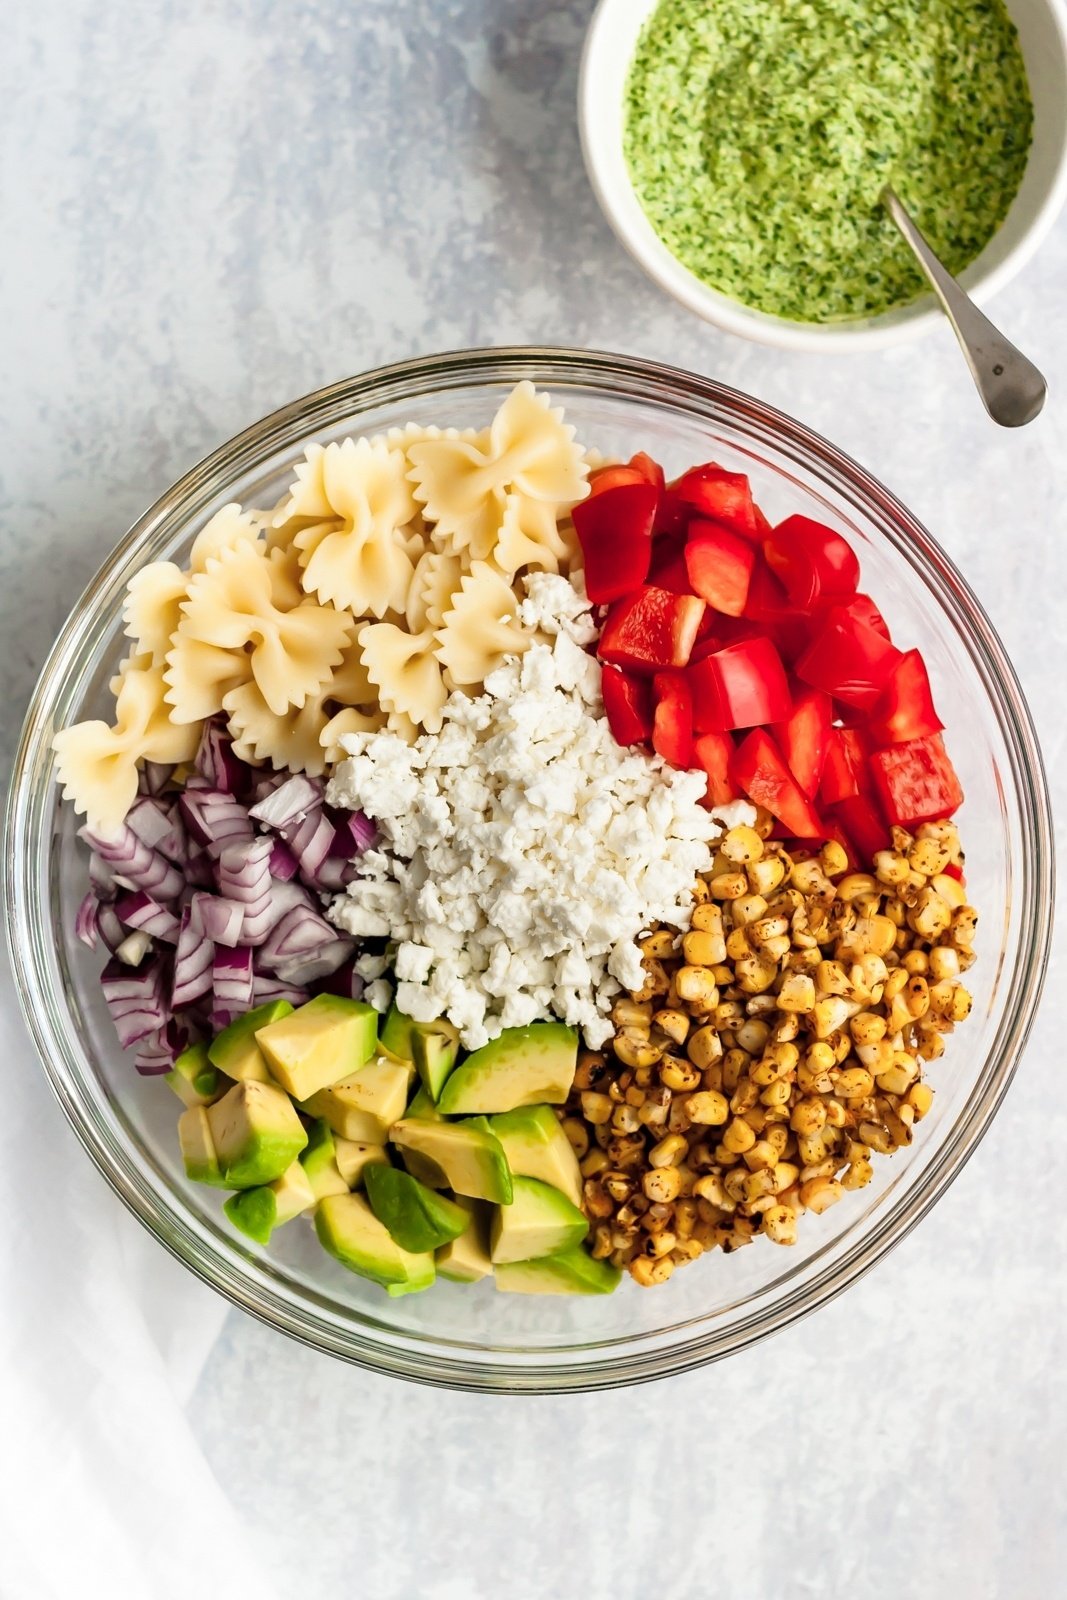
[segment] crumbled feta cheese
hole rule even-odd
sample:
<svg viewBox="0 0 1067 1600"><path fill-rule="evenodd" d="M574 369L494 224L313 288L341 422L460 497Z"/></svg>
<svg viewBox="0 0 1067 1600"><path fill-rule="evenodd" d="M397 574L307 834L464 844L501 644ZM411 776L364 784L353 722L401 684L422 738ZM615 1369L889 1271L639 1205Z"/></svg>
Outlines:
<svg viewBox="0 0 1067 1600"><path fill-rule="evenodd" d="M597 633L582 587L554 574L527 576L520 619L541 636L520 658L507 658L487 679L480 697L454 692L444 708L442 729L409 745L389 730L345 737L348 758L338 766L327 792L331 805L363 810L377 821L382 845L360 857L361 874L331 906L331 920L353 934L395 941L396 1004L419 1022L448 1016L470 1050L509 1028L556 1014L580 1030L594 1049L611 1037L610 1007L620 988L639 989L645 976L635 939L654 922L687 925L694 875L710 866L719 820L753 821L754 809L740 802L711 813L698 803L706 785L702 774L677 771L639 751L619 749L604 718L599 667L585 649ZM374 957L365 959L369 1002L383 1010L392 996Z"/></svg>

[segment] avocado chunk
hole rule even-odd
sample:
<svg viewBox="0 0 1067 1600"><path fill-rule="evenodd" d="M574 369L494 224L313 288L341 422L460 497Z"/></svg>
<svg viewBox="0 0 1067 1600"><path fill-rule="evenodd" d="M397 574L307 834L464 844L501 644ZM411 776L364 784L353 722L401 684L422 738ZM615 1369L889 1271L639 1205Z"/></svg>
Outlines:
<svg viewBox="0 0 1067 1600"><path fill-rule="evenodd" d="M387 1014L380 1033L380 1045L400 1060L413 1061L412 1038L412 1030L416 1026L411 1019L393 1004Z"/></svg>
<svg viewBox="0 0 1067 1600"><path fill-rule="evenodd" d="M238 1191L225 1202L223 1209L237 1229L259 1243L268 1244L273 1230L314 1205L316 1198L303 1166L299 1160L292 1163L281 1176L268 1185Z"/></svg>
<svg viewBox="0 0 1067 1600"><path fill-rule="evenodd" d="M438 1099L439 1110L446 1116L507 1112L523 1106L541 1103L564 1104L573 1081L577 1061L578 1033L560 1023L541 1022L507 1030L465 1059L450 1075Z"/></svg>
<svg viewBox="0 0 1067 1600"><path fill-rule="evenodd" d="M433 1187L449 1187L457 1194L507 1205L512 1199L512 1180L503 1148L484 1118L474 1118L457 1123L433 1122L404 1118L393 1126L389 1136L406 1160L411 1153L419 1157L419 1179Z"/></svg>
<svg viewBox="0 0 1067 1600"><path fill-rule="evenodd" d="M207 1043L201 1043L188 1047L177 1059L173 1067L165 1076L165 1080L187 1107L210 1104L220 1094L219 1073L209 1060Z"/></svg>
<svg viewBox="0 0 1067 1600"><path fill-rule="evenodd" d="M283 1174L307 1143L307 1135L288 1096L275 1085L246 1081L238 1083L208 1109L208 1119L220 1170L227 1186L233 1188L249 1188L269 1183Z"/></svg>
<svg viewBox="0 0 1067 1600"><path fill-rule="evenodd" d="M215 1038L208 1050L209 1061L228 1077L238 1081L272 1082L272 1077L256 1038L257 1031L291 1014L295 1008L287 1001L281 1000L259 1006L237 1018Z"/></svg>
<svg viewBox="0 0 1067 1600"><path fill-rule="evenodd" d="M318 1091L300 1106L308 1116L325 1118L334 1132L349 1140L384 1145L390 1127L404 1112L414 1075L413 1065L380 1053L377 1058L342 1080Z"/></svg>
<svg viewBox="0 0 1067 1600"><path fill-rule="evenodd" d="M179 1118L178 1125L179 1143L187 1178L197 1182L218 1186L226 1186L221 1171L206 1108L200 1104L186 1109Z"/></svg>
<svg viewBox="0 0 1067 1600"><path fill-rule="evenodd" d="M439 1248L436 1253L436 1264L438 1275L451 1281L473 1283L493 1274L493 1267L489 1252L489 1209L487 1205L464 1196L457 1196L454 1203L469 1213L470 1221L465 1231L449 1243Z"/></svg>
<svg viewBox="0 0 1067 1600"><path fill-rule="evenodd" d="M444 1120L437 1108L432 1097L424 1087L420 1085L404 1113L404 1119L412 1118L439 1122Z"/></svg>
<svg viewBox="0 0 1067 1600"><path fill-rule="evenodd" d="M456 1064L459 1046L458 1030L449 1022L444 1020L431 1024L412 1024L411 1039L414 1063L423 1087L433 1100L437 1101L448 1077Z"/></svg>
<svg viewBox="0 0 1067 1600"><path fill-rule="evenodd" d="M350 1270L383 1286L407 1293L430 1286L436 1276L432 1254L412 1254L398 1245L362 1195L349 1194L342 1196L329 1196L319 1203L315 1212L315 1229L323 1248Z"/></svg>
<svg viewBox="0 0 1067 1600"><path fill-rule="evenodd" d="M363 1180L365 1169L372 1164L389 1164L389 1157L384 1145L349 1140L335 1134L334 1139L335 1160L341 1176L349 1189L356 1189Z"/></svg>
<svg viewBox="0 0 1067 1600"><path fill-rule="evenodd" d="M438 1188L448 1187L448 1183L438 1165L414 1149L406 1148L399 1151L406 1170L429 1187ZM405 1111L403 1121L411 1119L440 1123L444 1121L427 1090L421 1084Z"/></svg>
<svg viewBox="0 0 1067 1600"><path fill-rule="evenodd" d="M456 1238L467 1229L470 1218L457 1204L422 1184L409 1173L390 1166L372 1165L365 1170L364 1179L368 1200L375 1214L385 1225L396 1242L413 1253L436 1249Z"/></svg>
<svg viewBox="0 0 1067 1600"><path fill-rule="evenodd" d="M256 1030L256 1040L274 1079L298 1101L304 1101L320 1090L347 1077L367 1063L376 1051L378 1014L365 1003L324 992L286 1016Z"/></svg>
<svg viewBox="0 0 1067 1600"><path fill-rule="evenodd" d="M490 1127L502 1144L513 1175L539 1179L562 1191L577 1207L581 1205L583 1185L577 1157L557 1117L550 1106L538 1105L500 1114L490 1119Z"/></svg>
<svg viewBox="0 0 1067 1600"><path fill-rule="evenodd" d="M343 1194L349 1191L350 1186L341 1173L336 1158L336 1149L333 1133L326 1120L321 1118L316 1120L308 1131L308 1142L299 1159L315 1201L320 1200L331 1194Z"/></svg>
<svg viewBox="0 0 1067 1600"><path fill-rule="evenodd" d="M621 1278L621 1271L605 1260L595 1260L581 1244L539 1259L502 1264L495 1269L496 1289L506 1292L532 1294L607 1294L613 1292Z"/></svg>
<svg viewBox="0 0 1067 1600"><path fill-rule="evenodd" d="M584 1215L561 1191L542 1181L526 1177L514 1177L513 1182L513 1199L511 1205L499 1205L493 1215L490 1232L491 1258L495 1265L524 1261L550 1255L581 1243L589 1228Z"/></svg>

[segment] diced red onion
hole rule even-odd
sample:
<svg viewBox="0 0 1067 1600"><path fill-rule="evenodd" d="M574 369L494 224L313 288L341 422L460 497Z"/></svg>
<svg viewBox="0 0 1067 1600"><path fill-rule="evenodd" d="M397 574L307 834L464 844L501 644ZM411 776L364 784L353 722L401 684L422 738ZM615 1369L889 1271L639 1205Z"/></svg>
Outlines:
<svg viewBox="0 0 1067 1600"><path fill-rule="evenodd" d="M213 1015L228 1013L230 1019L252 1008L254 992L253 951L248 947L242 946L234 949L215 951L212 968Z"/></svg>
<svg viewBox="0 0 1067 1600"><path fill-rule="evenodd" d="M355 958L350 958L325 980L320 986L321 992L338 995L347 999L361 1000L366 982L356 969Z"/></svg>
<svg viewBox="0 0 1067 1600"><path fill-rule="evenodd" d="M85 826L78 833L110 867L117 882L125 887L144 890L160 903L176 898L183 885L182 874L161 855L146 846L124 822L113 837L104 837Z"/></svg>
<svg viewBox="0 0 1067 1600"><path fill-rule="evenodd" d="M98 923L99 901L91 889L84 897L79 906L75 919L75 936L91 950L95 950L98 942Z"/></svg>
<svg viewBox="0 0 1067 1600"><path fill-rule="evenodd" d="M269 933L279 924L287 913L296 907L303 907L317 912L319 907L312 893L303 885L295 881L283 882L271 881Z"/></svg>
<svg viewBox="0 0 1067 1600"><path fill-rule="evenodd" d="M216 790L236 795L242 795L247 792L250 769L233 753L232 740L223 721L217 718L210 718L203 723L200 742L194 762L197 772Z"/></svg>
<svg viewBox="0 0 1067 1600"><path fill-rule="evenodd" d="M331 816L338 833L348 842L351 856L358 856L377 842L378 834L375 822L361 811L354 811L340 814L331 810Z"/></svg>
<svg viewBox="0 0 1067 1600"><path fill-rule="evenodd" d="M283 982L272 974L257 972L254 977L254 1002L256 1006L279 1000L285 1000L295 1006L303 1005L311 996L309 990L303 987Z"/></svg>
<svg viewBox="0 0 1067 1600"><path fill-rule="evenodd" d="M213 944L231 948L235 947L240 943L244 918L244 907L233 900L199 891L192 898L196 905L195 916L203 933Z"/></svg>
<svg viewBox="0 0 1067 1600"><path fill-rule="evenodd" d="M285 981L305 985L330 976L350 957L353 947L352 940L336 937L331 944L322 946L319 950L277 961L275 965L275 974Z"/></svg>
<svg viewBox="0 0 1067 1600"><path fill-rule="evenodd" d="M216 882L215 866L208 852L195 846L190 852L183 869L187 886L198 888L214 889Z"/></svg>
<svg viewBox="0 0 1067 1600"><path fill-rule="evenodd" d="M284 771L268 772L256 777L252 785L251 802L253 806L258 804L288 781L288 776Z"/></svg>
<svg viewBox="0 0 1067 1600"><path fill-rule="evenodd" d="M288 778L254 805L249 813L252 818L273 831L279 832L291 843L291 830L311 813L321 809L324 796L324 785L319 781L300 773Z"/></svg>
<svg viewBox="0 0 1067 1600"><path fill-rule="evenodd" d="M114 875L109 866L94 852L90 852L88 873L90 885L98 900L102 902L111 902L116 898L117 888Z"/></svg>
<svg viewBox="0 0 1067 1600"><path fill-rule="evenodd" d="M317 952L336 942L338 938L337 930L311 905L299 902L288 909L272 930L260 953L259 964L269 970L277 971L280 962ZM340 964L339 960L330 971ZM296 886L284 886L288 889Z"/></svg>
<svg viewBox="0 0 1067 1600"><path fill-rule="evenodd" d="M317 886L317 876L330 851L334 836L334 828L320 808L308 814L288 836L288 841L299 862L301 875L310 884Z"/></svg>
<svg viewBox="0 0 1067 1600"><path fill-rule="evenodd" d="M135 801L125 821L143 842L181 868L189 856L189 843L176 800L166 800L155 797L142 797Z"/></svg>
<svg viewBox="0 0 1067 1600"><path fill-rule="evenodd" d="M190 1038L188 1030L172 1017L158 1032L148 1035L140 1041L134 1063L137 1072L145 1076L159 1075L171 1070L178 1056L187 1047Z"/></svg>
<svg viewBox="0 0 1067 1600"><path fill-rule="evenodd" d="M170 908L159 904L144 891L136 891L120 897L115 906L116 915L126 927L143 932L166 943L176 943L179 930L179 919Z"/></svg>
<svg viewBox="0 0 1067 1600"><path fill-rule="evenodd" d="M97 914L97 927L99 938L112 954L124 940L127 931L120 920L113 905L100 904Z"/></svg>
<svg viewBox="0 0 1067 1600"><path fill-rule="evenodd" d="M205 937L194 901L183 910L174 961L172 995L172 1007L176 1010L189 1005L210 992L212 987L212 966L214 951L212 943Z"/></svg>
<svg viewBox="0 0 1067 1600"><path fill-rule="evenodd" d="M272 849L270 859L270 876L276 880L287 881L295 877L299 869L298 861L287 843L279 837L272 839Z"/></svg>
<svg viewBox="0 0 1067 1600"><path fill-rule="evenodd" d="M244 916L241 938L244 945L257 946L264 942L276 919L272 914L272 883L270 869L272 841L263 835L248 846L229 846L221 854L218 865L218 882L220 893L243 906Z"/></svg>
<svg viewBox="0 0 1067 1600"><path fill-rule="evenodd" d="M139 772L138 787L141 794L151 796L160 795L170 782L174 771L173 765L144 761Z"/></svg>
<svg viewBox="0 0 1067 1600"><path fill-rule="evenodd" d="M254 836L249 814L241 803L229 794L217 789L191 789L187 787L181 798L180 805L183 818L193 838L204 847L212 858L217 860L222 850L232 843L251 843Z"/></svg>
<svg viewBox="0 0 1067 1600"><path fill-rule="evenodd" d="M163 1028L168 1020L163 994L163 963L159 957L134 970L116 961L109 962L101 977L101 987L121 1043L125 1049Z"/></svg>

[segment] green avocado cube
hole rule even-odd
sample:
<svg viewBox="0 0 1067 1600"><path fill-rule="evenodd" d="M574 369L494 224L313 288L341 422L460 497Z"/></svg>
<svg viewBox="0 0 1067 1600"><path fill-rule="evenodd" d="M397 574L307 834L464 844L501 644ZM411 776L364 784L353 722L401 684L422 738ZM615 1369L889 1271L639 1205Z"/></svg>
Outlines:
<svg viewBox="0 0 1067 1600"><path fill-rule="evenodd" d="M561 1023L541 1022L518 1028L505 1029L498 1037L464 1059L450 1074L438 1099L438 1107L444 1116L500 1113L539 1103L564 1104L571 1089L577 1064L578 1034Z"/></svg>
<svg viewBox="0 0 1067 1600"><path fill-rule="evenodd" d="M382 1054L348 1077L315 1093L300 1106L310 1117L324 1117L335 1133L356 1142L384 1144L391 1124L403 1115L414 1076L413 1064Z"/></svg>
<svg viewBox="0 0 1067 1600"><path fill-rule="evenodd" d="M498 1265L494 1275L497 1289L503 1292L534 1294L607 1294L613 1292L621 1278L621 1271L605 1260L595 1260L581 1244L547 1257Z"/></svg>
<svg viewBox="0 0 1067 1600"><path fill-rule="evenodd" d="M325 1119L316 1119L308 1131L308 1143L298 1159L316 1200L320 1200L331 1194L343 1194L349 1191L350 1186L341 1174L336 1158L336 1149L333 1133Z"/></svg>
<svg viewBox="0 0 1067 1600"><path fill-rule="evenodd" d="M458 1205L419 1182L407 1172L386 1165L371 1165L364 1171L364 1182L368 1200L374 1213L403 1248L414 1253L434 1250L459 1236L468 1226L470 1218Z"/></svg>
<svg viewBox="0 0 1067 1600"><path fill-rule="evenodd" d="M250 1188L269 1183L283 1174L307 1143L307 1135L288 1096L278 1086L252 1081L238 1083L207 1110L209 1125L222 1176L227 1186L233 1188Z"/></svg>
<svg viewBox="0 0 1067 1600"><path fill-rule="evenodd" d="M338 1169L348 1188L357 1189L363 1181L365 1169L371 1165L379 1164L390 1165L389 1156L385 1146L381 1144L349 1140L339 1135L334 1135L335 1158Z"/></svg>
<svg viewBox="0 0 1067 1600"><path fill-rule="evenodd" d="M444 1020L430 1024L411 1024L411 1041L414 1063L423 1087L435 1103L439 1097L446 1081L455 1066L459 1048L459 1031L449 1022Z"/></svg>
<svg viewBox="0 0 1067 1600"><path fill-rule="evenodd" d="M411 1118L440 1122L444 1120L437 1108L432 1097L426 1089L421 1084L404 1112L404 1119Z"/></svg>
<svg viewBox="0 0 1067 1600"><path fill-rule="evenodd" d="M227 1186L222 1175L206 1107L202 1105L195 1105L186 1109L179 1118L178 1125L179 1144L187 1177L193 1181L216 1186Z"/></svg>
<svg viewBox="0 0 1067 1600"><path fill-rule="evenodd" d="M268 1243L274 1228L283 1224L315 1204L316 1198L300 1160L292 1163L281 1176L268 1185L238 1191L226 1201L223 1208L235 1227L257 1242L264 1244Z"/></svg>
<svg viewBox="0 0 1067 1600"><path fill-rule="evenodd" d="M208 1047L205 1042L188 1047L176 1060L174 1066L165 1076L165 1080L187 1107L206 1105L212 1102L221 1093L219 1074L208 1058Z"/></svg>
<svg viewBox="0 0 1067 1600"><path fill-rule="evenodd" d="M400 1060L413 1061L412 1030L416 1026L411 1019L392 1004L380 1031L380 1045Z"/></svg>
<svg viewBox="0 0 1067 1600"><path fill-rule="evenodd" d="M390 1139L400 1151L406 1165L415 1156L416 1176L431 1187L451 1189L457 1194L507 1205L512 1199L512 1179L503 1148L484 1117L452 1123L424 1121L405 1117L390 1130Z"/></svg>
<svg viewBox="0 0 1067 1600"><path fill-rule="evenodd" d="M373 1056L377 1041L377 1013L368 1004L338 996L323 993L288 1015L256 1030L256 1041L274 1079L298 1101L304 1101L319 1091L351 1075Z"/></svg>
<svg viewBox="0 0 1067 1600"><path fill-rule="evenodd" d="M551 1255L581 1243L588 1231L587 1218L561 1191L542 1181L525 1177L514 1177L512 1204L497 1206L493 1216L490 1233L491 1259L496 1266Z"/></svg>
<svg viewBox="0 0 1067 1600"><path fill-rule="evenodd" d="M562 1191L575 1206L582 1206L583 1182L577 1157L559 1120L550 1106L538 1105L496 1115L490 1119L490 1127L503 1146L511 1170L514 1175L539 1179Z"/></svg>
<svg viewBox="0 0 1067 1600"><path fill-rule="evenodd" d="M272 1082L272 1076L256 1040L257 1030L291 1014L294 1008L288 1001L280 1000L259 1006L237 1018L215 1038L208 1050L209 1060L228 1077L238 1081Z"/></svg>
<svg viewBox="0 0 1067 1600"><path fill-rule="evenodd" d="M471 1283L492 1275L494 1270L489 1251L489 1233L490 1213L487 1204L457 1195L454 1203L469 1213L470 1222L463 1233L436 1251L436 1265L438 1275L451 1281Z"/></svg>
<svg viewBox="0 0 1067 1600"><path fill-rule="evenodd" d="M349 1194L342 1196L330 1196L319 1202L315 1212L315 1228L322 1247L349 1270L399 1293L413 1292L430 1286L435 1278L433 1255L407 1252L395 1241L362 1195Z"/></svg>

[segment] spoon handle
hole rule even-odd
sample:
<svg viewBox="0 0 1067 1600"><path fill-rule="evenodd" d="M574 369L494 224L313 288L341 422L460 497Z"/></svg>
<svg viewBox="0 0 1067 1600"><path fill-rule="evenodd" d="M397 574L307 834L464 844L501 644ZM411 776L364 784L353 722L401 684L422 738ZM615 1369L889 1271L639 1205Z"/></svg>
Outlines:
<svg viewBox="0 0 1067 1600"><path fill-rule="evenodd" d="M894 191L887 185L882 198L891 217L911 249L937 297L956 334L986 410L996 423L1006 427L1017 427L1032 421L1043 408L1047 392L1045 380L1036 367L988 320L942 264Z"/></svg>

